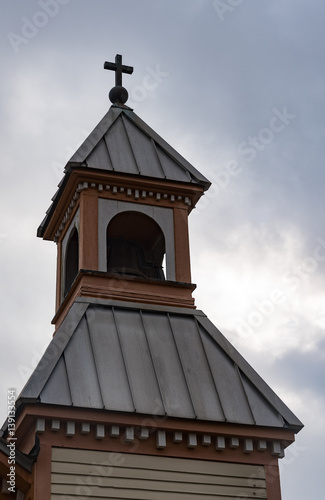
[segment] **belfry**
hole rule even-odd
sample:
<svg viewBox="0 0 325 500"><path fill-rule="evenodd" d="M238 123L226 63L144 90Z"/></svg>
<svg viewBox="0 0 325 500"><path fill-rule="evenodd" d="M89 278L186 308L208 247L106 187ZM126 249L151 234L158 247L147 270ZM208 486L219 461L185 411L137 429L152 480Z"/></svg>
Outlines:
<svg viewBox="0 0 325 500"><path fill-rule="evenodd" d="M188 225L188 216L211 183L145 123L126 105L128 94L122 83L122 73L132 75L133 67L122 65L122 57L117 55L114 63L105 62L104 68L115 71L115 86L110 92L111 108L67 163L61 182L36 235L57 244L57 282L54 338L16 401L16 492L8 489L7 475L10 470L8 421L3 425L0 446L1 497L18 500L101 499L200 500L204 498L281 500L278 463L303 425L201 311L196 309L192 293Z"/></svg>

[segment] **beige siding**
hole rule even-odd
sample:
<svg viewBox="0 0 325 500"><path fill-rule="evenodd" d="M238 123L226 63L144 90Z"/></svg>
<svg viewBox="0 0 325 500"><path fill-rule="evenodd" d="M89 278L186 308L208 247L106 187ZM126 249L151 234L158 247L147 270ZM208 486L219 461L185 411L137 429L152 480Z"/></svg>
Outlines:
<svg viewBox="0 0 325 500"><path fill-rule="evenodd" d="M111 499L172 500L199 500L205 498L214 498L219 500L266 499L265 475L263 466L258 466L186 459L181 459L151 456L58 448L54 448L52 454L52 465L51 500L85 500L91 498L95 500Z"/></svg>

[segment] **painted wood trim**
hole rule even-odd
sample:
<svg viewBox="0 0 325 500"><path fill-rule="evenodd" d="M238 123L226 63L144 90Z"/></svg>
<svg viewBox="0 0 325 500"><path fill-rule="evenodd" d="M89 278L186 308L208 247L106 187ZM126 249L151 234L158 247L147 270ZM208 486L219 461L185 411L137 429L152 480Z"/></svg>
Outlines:
<svg viewBox="0 0 325 500"><path fill-rule="evenodd" d="M190 251L189 246L188 219L188 212L186 209L174 208L174 230L175 252L175 267L176 281L187 283L191 283Z"/></svg>
<svg viewBox="0 0 325 500"><path fill-rule="evenodd" d="M61 277L62 269L62 241L61 241L57 243L57 260L56 281L56 306L55 310L57 311L59 309L61 302L61 289L62 283L61 285L62 279L62 275Z"/></svg>
<svg viewBox="0 0 325 500"><path fill-rule="evenodd" d="M98 270L98 192L94 189L81 191L80 200L80 223L79 246L79 269Z"/></svg>
<svg viewBox="0 0 325 500"><path fill-rule="evenodd" d="M82 434L80 431L80 424L76 426L76 433L67 437L65 425L59 432L51 433L49 430L40 437L42 444L46 443L53 447L61 447L72 448L76 450L88 450L109 451L113 453L124 453L186 459L209 460L216 463L220 462L257 465L273 465L278 461L271 454L269 449L263 453L258 452L255 445L253 451L248 454L243 452L242 446L235 450L228 447L218 451L215 445L215 438L213 438L210 446L203 446L201 442L194 448L189 447L186 439L180 443L174 444L172 438L172 433L161 429L149 434L149 437L145 440L139 438L137 432L133 441L126 441L125 436L125 429L121 429L119 436L113 437L109 435L109 430L108 428L104 438L97 439L95 432L96 426L91 426L90 434Z"/></svg>
<svg viewBox="0 0 325 500"><path fill-rule="evenodd" d="M33 499L38 500L51 500L51 455L52 449L51 444L44 442L41 438L40 443L40 452L37 458L37 461L34 466L33 491Z"/></svg>
<svg viewBox="0 0 325 500"><path fill-rule="evenodd" d="M117 278L105 273L96 272L92 273L80 271L71 288L56 313L52 321L57 330L66 316L77 297L83 297L131 302L169 306L190 308L195 309L194 299L192 293L196 286L189 283L179 283L171 281L148 281L130 277Z"/></svg>
<svg viewBox="0 0 325 500"><path fill-rule="evenodd" d="M16 424L16 437L24 438L26 434L33 424L32 423L36 418L43 417L51 419L74 420L81 422L87 422L105 423L106 425L141 426L147 427L150 429L155 429L159 428L173 431L196 432L206 434L218 434L230 437L235 436L247 438L274 440L280 440L285 448L295 440L295 436L292 430L267 427L252 426L224 423L217 423L193 420L154 417L146 415L138 415L114 412L114 413L98 410L91 410L69 407L58 407L50 405L39 404L26 405L19 415Z"/></svg>
<svg viewBox="0 0 325 500"><path fill-rule="evenodd" d="M265 465L266 482L267 496L267 500L281 500L281 492L280 477L279 473L278 460L273 464Z"/></svg>
<svg viewBox="0 0 325 500"><path fill-rule="evenodd" d="M125 174L121 175L109 171L97 172L92 169L87 170L75 168L71 173L63 192L61 194L56 207L44 231L43 238L49 240L53 240L56 232L80 183L96 184L97 187L103 185L103 190L100 194L101 197L111 197L112 193L105 191L105 185L117 185L119 192L122 187L124 192L118 194L118 198L130 201L130 199L127 195L127 188L140 191L145 190L149 192L168 194L170 198L170 202L161 196L160 200L141 200L141 197L136 201L150 204L159 202L160 206L172 206L176 203L179 195L184 201L187 197L191 203L188 206L188 212L192 210L203 193L203 188L197 185L161 180L147 179L143 177L139 177ZM172 201L172 196L175 196L175 202Z"/></svg>

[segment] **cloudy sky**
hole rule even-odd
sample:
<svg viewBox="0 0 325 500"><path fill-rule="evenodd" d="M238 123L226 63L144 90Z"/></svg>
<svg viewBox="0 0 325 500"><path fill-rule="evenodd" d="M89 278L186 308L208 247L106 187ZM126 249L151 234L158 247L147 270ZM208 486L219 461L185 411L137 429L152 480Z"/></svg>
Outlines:
<svg viewBox="0 0 325 500"><path fill-rule="evenodd" d="M283 500L323 500L322 482L325 400L324 387L325 343L324 283L325 279L324 142L325 97L324 36L325 3L321 0L94 0L1 0L0 36L1 66L0 94L1 206L0 228L1 316L0 413L2 422L6 415L6 392L8 387L22 388L53 333L56 244L36 238L36 232L59 182L65 163L110 107L107 95L114 82L114 74L103 70L104 60L113 61L116 53L123 54L123 63L134 66L134 74L123 76L130 95L128 105L214 184L190 216L192 271L197 306L204 311L305 424L282 462Z"/></svg>

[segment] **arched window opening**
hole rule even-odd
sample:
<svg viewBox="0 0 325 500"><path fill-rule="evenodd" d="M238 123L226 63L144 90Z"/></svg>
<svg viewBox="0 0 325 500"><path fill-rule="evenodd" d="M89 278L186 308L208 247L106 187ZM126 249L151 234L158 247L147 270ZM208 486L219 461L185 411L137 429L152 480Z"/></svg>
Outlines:
<svg viewBox="0 0 325 500"><path fill-rule="evenodd" d="M78 233L76 228L74 228L71 234L68 242L66 251L65 270L65 276L64 297L68 293L78 273L79 269L79 242Z"/></svg>
<svg viewBox="0 0 325 500"><path fill-rule="evenodd" d="M114 217L108 225L107 230L107 271L114 274L126 275L154 279L164 280L165 278L162 266L165 253L165 239L162 231L158 224L150 217L138 212L128 211L119 214Z"/></svg>

